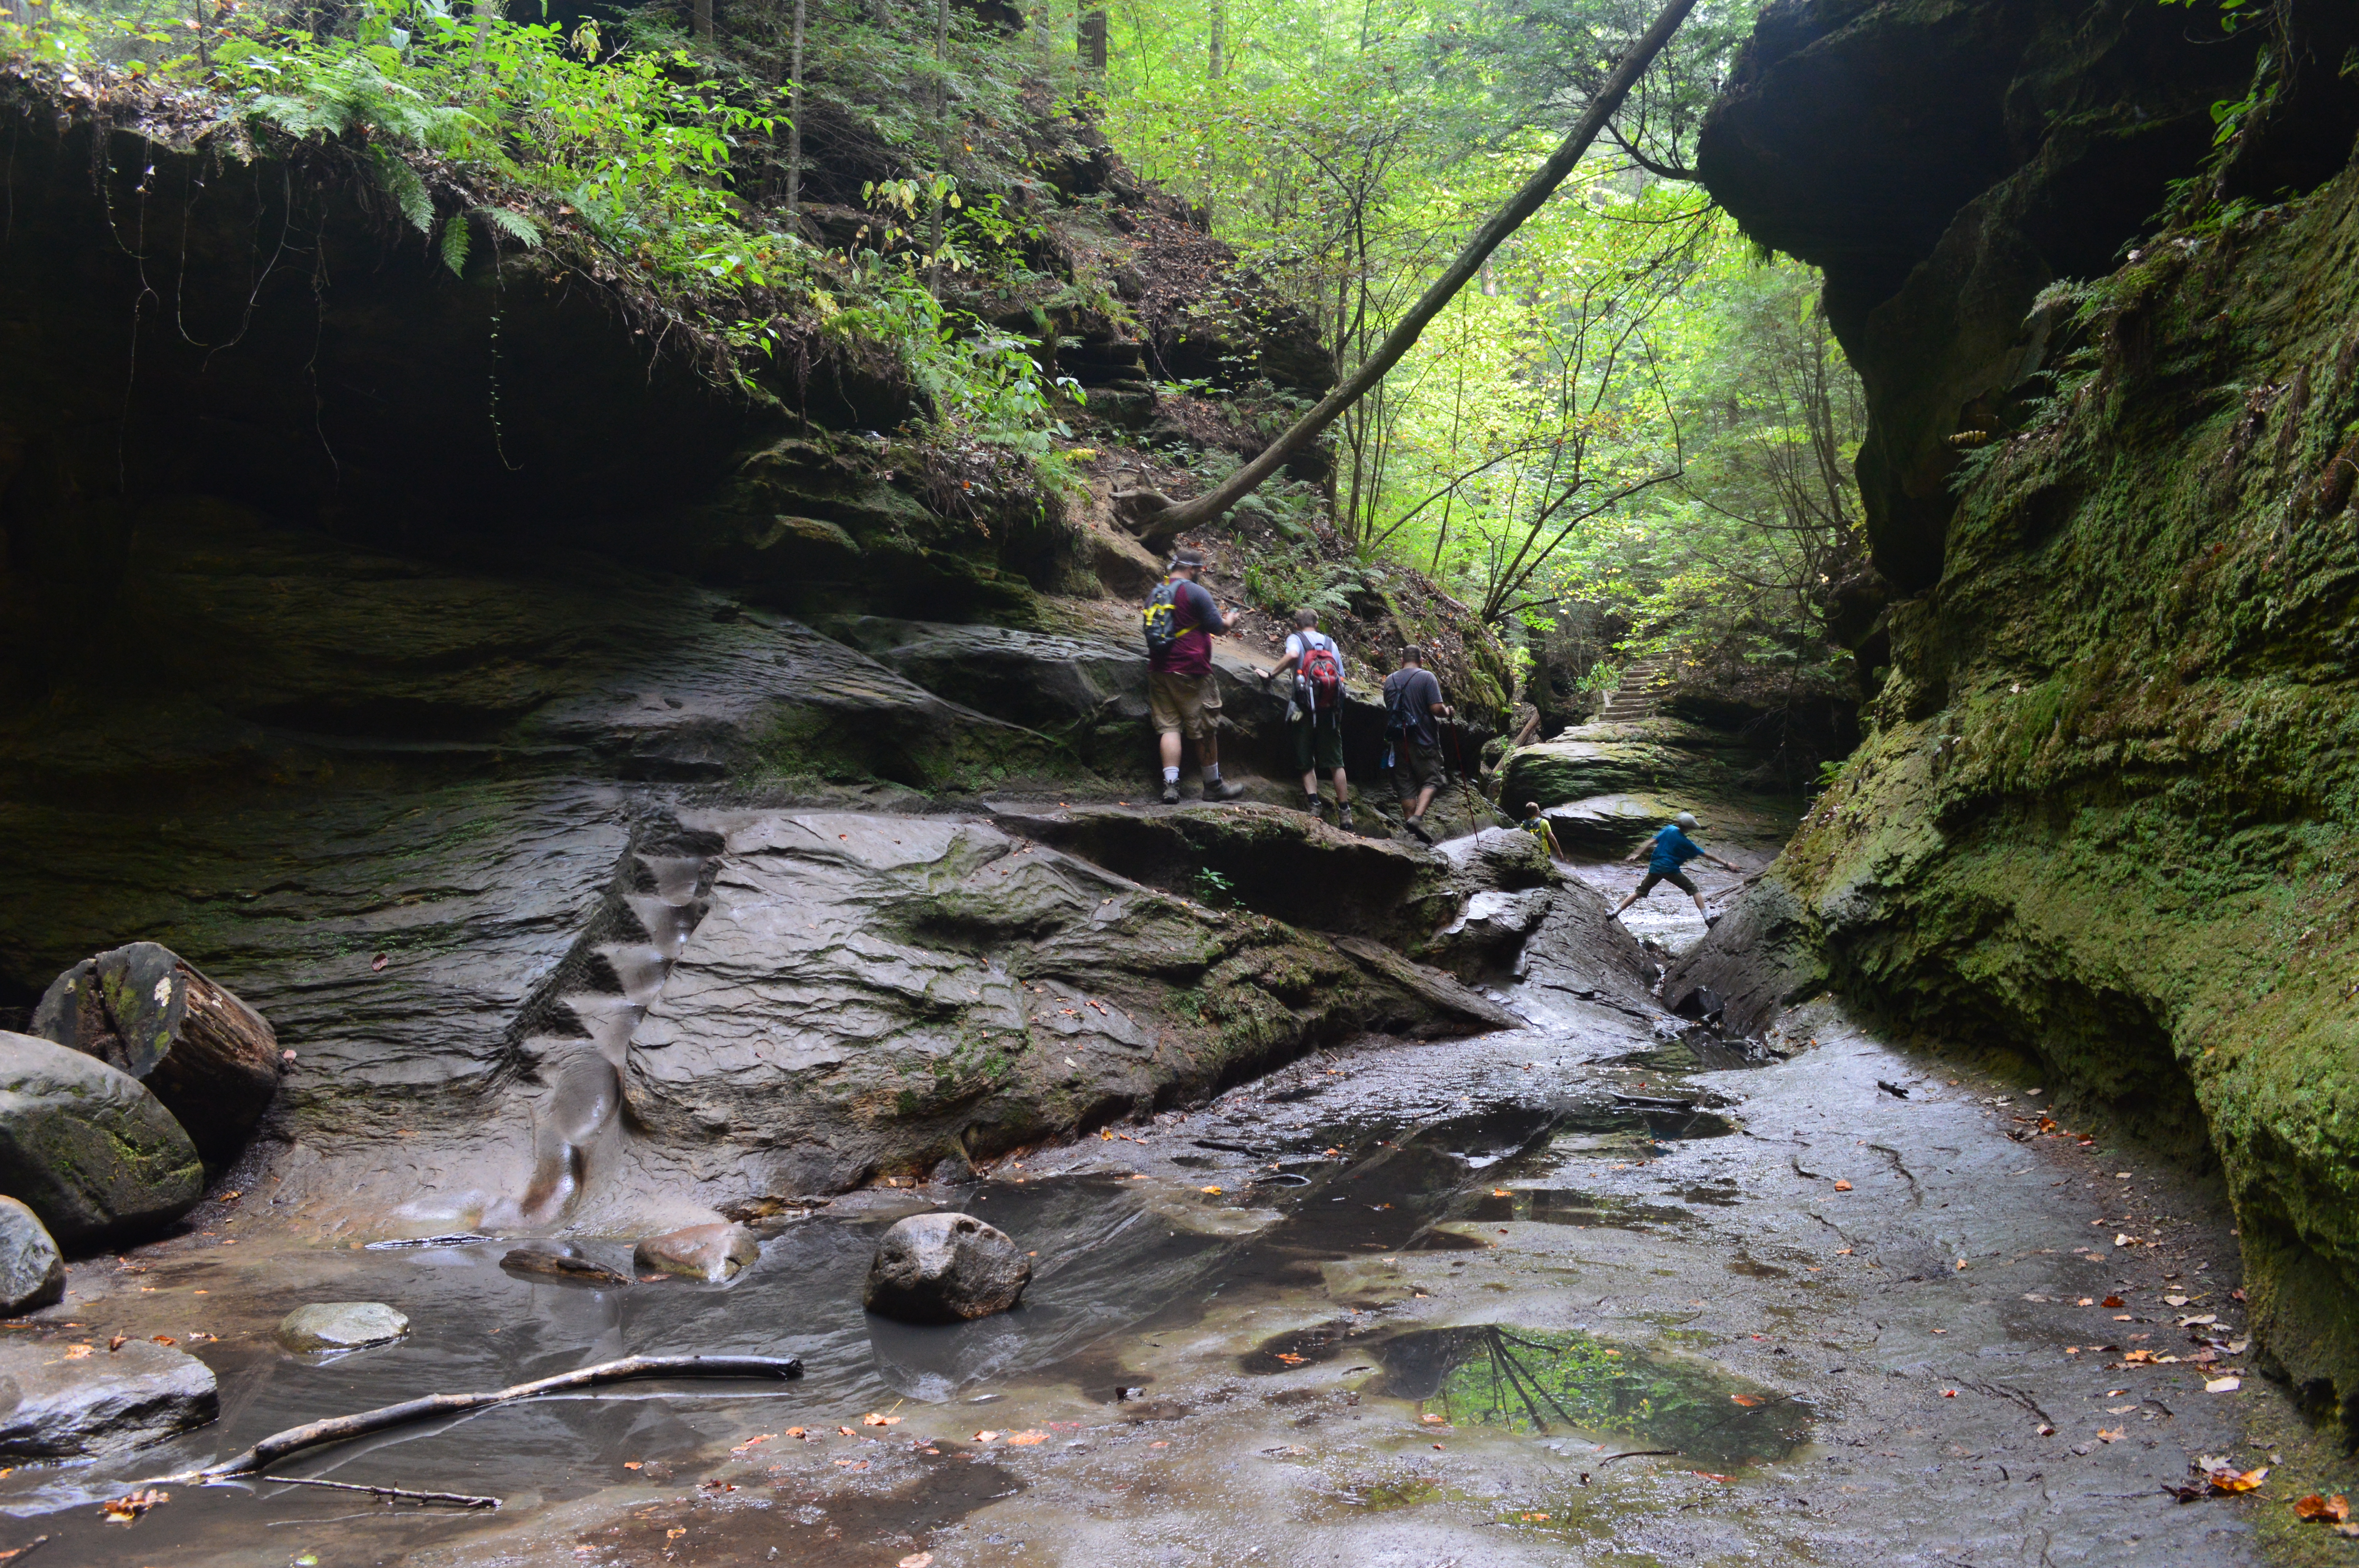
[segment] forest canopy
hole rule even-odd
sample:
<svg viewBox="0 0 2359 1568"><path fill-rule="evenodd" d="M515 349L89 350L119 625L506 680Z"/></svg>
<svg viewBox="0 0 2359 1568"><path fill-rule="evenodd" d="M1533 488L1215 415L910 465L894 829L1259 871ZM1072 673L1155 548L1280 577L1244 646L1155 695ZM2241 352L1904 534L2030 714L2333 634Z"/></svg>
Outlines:
<svg viewBox="0 0 2359 1568"><path fill-rule="evenodd" d="M0 56L18 70L142 77L201 99L223 125L361 146L386 196L452 273L522 249L644 291L752 395L782 351L818 333L890 355L925 392L922 439L1001 452L1054 486L1086 430L1086 395L1031 328L1061 304L1136 312L1082 265L1092 201L1059 192L1103 148L1182 200L1252 282L1314 324L1340 377L1362 361L1473 229L1543 159L1655 11L1650 0L1118 0L1111 5L931 0L665 0L636 6L376 0L327 6L251 0L0 0ZM1514 643L1549 650L1593 689L1643 654L1765 700L1844 687L1848 661L1828 633L1837 589L1865 560L1852 463L1864 420L1858 387L1818 307L1815 274L1751 248L1690 178L1696 135L1756 0L1704 0L1672 39L1587 159L1332 432L1333 482L1292 559L1264 562L1254 581L1278 610L1385 568L1422 571ZM1284 411L1299 394L1150 366L1167 393Z"/></svg>

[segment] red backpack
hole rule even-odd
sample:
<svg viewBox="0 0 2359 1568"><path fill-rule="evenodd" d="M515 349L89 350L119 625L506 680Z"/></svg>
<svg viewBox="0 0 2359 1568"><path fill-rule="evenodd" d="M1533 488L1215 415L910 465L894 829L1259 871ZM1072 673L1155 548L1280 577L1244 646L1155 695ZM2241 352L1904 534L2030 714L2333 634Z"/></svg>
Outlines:
<svg viewBox="0 0 2359 1568"><path fill-rule="evenodd" d="M1306 645L1299 664L1301 683L1308 694L1313 712L1324 712L1339 708L1343 688L1340 662L1332 645Z"/></svg>

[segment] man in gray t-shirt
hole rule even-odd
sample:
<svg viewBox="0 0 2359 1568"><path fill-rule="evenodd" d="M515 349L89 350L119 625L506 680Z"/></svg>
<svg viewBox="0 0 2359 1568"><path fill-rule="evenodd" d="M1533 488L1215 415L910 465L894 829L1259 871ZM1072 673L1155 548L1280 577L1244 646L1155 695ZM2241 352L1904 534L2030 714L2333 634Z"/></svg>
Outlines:
<svg viewBox="0 0 2359 1568"><path fill-rule="evenodd" d="M1443 775L1437 719L1451 718L1452 710L1443 699L1437 679L1422 666L1423 649L1412 643L1402 651L1403 666L1386 678L1382 690L1392 747L1395 790L1406 811L1406 827L1419 841L1432 843L1422 820Z"/></svg>

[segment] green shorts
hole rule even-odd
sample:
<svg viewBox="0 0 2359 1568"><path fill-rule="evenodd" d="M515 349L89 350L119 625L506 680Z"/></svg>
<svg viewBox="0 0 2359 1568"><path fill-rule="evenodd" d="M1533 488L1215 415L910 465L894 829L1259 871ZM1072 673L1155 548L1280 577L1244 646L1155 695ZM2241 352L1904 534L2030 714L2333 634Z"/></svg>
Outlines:
<svg viewBox="0 0 2359 1568"><path fill-rule="evenodd" d="M1662 871L1650 870L1637 889L1637 896L1645 896L1659 882L1667 881L1693 896L1698 896L1698 889L1683 870Z"/></svg>
<svg viewBox="0 0 2359 1568"><path fill-rule="evenodd" d="M1395 747L1394 784L1397 795L1404 803L1411 802L1422 789L1440 787L1444 776L1441 754L1439 746L1422 746L1412 741L1405 741Z"/></svg>
<svg viewBox="0 0 2359 1568"><path fill-rule="evenodd" d="M1340 708L1332 708L1315 716L1299 716L1289 726L1298 773L1332 773L1344 769Z"/></svg>

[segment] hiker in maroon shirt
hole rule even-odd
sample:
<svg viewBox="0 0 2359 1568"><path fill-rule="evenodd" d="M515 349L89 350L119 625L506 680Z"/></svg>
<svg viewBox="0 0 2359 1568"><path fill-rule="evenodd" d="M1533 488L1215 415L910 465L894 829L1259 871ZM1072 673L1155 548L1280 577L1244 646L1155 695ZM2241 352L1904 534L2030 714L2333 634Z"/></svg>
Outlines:
<svg viewBox="0 0 2359 1568"><path fill-rule="evenodd" d="M1197 743L1206 799L1232 800L1245 794L1244 786L1222 781L1218 761L1217 725L1222 705L1212 659L1212 632L1231 630L1237 617L1223 613L1212 596L1196 581L1204 563L1200 551L1187 547L1176 553L1163 583L1150 595L1145 612L1149 666L1150 711L1159 741L1164 805L1180 803L1179 779L1182 733Z"/></svg>

